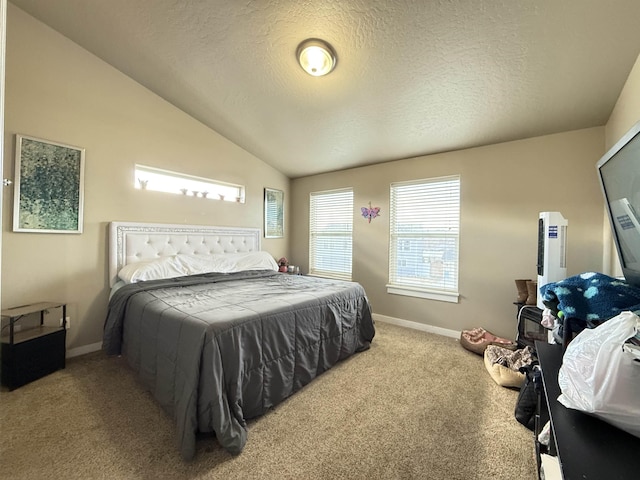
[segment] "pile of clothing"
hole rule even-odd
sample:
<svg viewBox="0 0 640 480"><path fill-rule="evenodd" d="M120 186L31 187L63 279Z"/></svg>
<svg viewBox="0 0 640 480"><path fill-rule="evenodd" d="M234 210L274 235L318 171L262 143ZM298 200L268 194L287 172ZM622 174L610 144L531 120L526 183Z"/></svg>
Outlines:
<svg viewBox="0 0 640 480"><path fill-rule="evenodd" d="M525 373L521 372L522 367L532 364L535 360L534 351L529 346L519 350L516 343L508 339L496 336L483 328L479 327L461 332L460 343L466 349L484 357L485 367L494 381L499 385L506 387L520 388L525 380Z"/></svg>
<svg viewBox="0 0 640 480"><path fill-rule="evenodd" d="M487 347L484 354L484 360L485 366L492 379L500 386L520 389L523 386L526 376L522 369L536 362L535 354L532 348L528 346L514 351L497 346L492 345Z"/></svg>

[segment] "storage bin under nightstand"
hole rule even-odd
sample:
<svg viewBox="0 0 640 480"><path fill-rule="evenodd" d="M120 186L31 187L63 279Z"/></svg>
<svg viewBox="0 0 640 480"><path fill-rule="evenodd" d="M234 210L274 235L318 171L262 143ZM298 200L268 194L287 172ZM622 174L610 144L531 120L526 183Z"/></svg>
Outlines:
<svg viewBox="0 0 640 480"><path fill-rule="evenodd" d="M66 304L57 302L43 302L2 310L1 315L8 318L8 324L3 328L3 334L0 338L1 361L0 378L2 384L12 390L65 367L66 319ZM53 309L61 309L62 319L60 326L48 326L44 324L44 317L46 312ZM18 330L18 323L23 317L40 313L40 324ZM8 328L8 335L4 333Z"/></svg>

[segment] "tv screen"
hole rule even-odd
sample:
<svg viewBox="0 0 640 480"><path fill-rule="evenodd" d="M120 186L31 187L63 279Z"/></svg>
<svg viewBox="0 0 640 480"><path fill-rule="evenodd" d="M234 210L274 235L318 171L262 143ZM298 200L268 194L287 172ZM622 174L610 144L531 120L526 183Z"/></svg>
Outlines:
<svg viewBox="0 0 640 480"><path fill-rule="evenodd" d="M604 196L613 235L614 241L625 278L628 283L636 287L640 287L640 215L640 149L640 122L638 122L603 156L597 164L597 169Z"/></svg>

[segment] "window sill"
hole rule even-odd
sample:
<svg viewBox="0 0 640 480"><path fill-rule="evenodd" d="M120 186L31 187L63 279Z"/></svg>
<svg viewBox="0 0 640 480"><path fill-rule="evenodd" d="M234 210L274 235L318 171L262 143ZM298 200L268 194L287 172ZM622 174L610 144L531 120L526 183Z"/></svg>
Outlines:
<svg viewBox="0 0 640 480"><path fill-rule="evenodd" d="M407 296L454 303L458 303L459 299L459 293L428 290L412 287L393 285L386 285L387 289L387 293L391 294Z"/></svg>
<svg viewBox="0 0 640 480"><path fill-rule="evenodd" d="M349 281L353 281L351 277L342 276L329 274L330 273L324 273L310 272L306 275L313 277L323 278L335 280Z"/></svg>

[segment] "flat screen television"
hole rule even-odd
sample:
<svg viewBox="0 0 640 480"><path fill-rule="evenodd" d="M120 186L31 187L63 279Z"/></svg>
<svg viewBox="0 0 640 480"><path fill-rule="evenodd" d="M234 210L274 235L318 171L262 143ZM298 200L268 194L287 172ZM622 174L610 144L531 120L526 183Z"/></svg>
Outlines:
<svg viewBox="0 0 640 480"><path fill-rule="evenodd" d="M596 165L612 230L614 241L622 268L623 273L627 283L640 288L640 215L640 149L640 122L638 122L602 157Z"/></svg>

